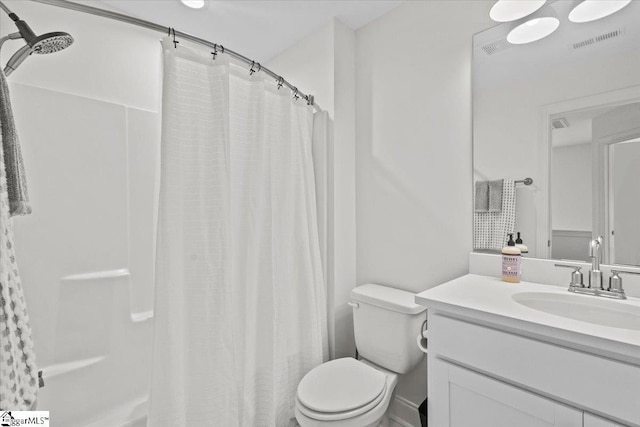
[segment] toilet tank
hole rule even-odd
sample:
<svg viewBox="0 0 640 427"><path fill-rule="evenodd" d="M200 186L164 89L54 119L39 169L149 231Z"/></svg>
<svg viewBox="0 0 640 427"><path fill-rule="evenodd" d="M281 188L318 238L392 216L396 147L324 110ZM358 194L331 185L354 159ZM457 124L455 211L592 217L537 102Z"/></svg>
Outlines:
<svg viewBox="0 0 640 427"><path fill-rule="evenodd" d="M422 324L426 319L426 307L420 306L414 302L415 294L390 287L373 284L366 284L353 289L351 293L351 300L353 308L354 332L357 349L361 357L382 367L397 373L402 374L409 372L418 364L424 355L418 347L416 338L420 334Z"/></svg>

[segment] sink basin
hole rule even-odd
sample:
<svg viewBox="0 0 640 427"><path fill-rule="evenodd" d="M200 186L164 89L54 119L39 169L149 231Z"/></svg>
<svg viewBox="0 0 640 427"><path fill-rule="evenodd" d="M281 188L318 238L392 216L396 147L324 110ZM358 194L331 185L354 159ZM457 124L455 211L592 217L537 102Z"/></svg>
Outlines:
<svg viewBox="0 0 640 427"><path fill-rule="evenodd" d="M567 318L599 325L622 329L636 330L640 331L640 307L622 302L605 299L601 297L578 295L569 293L565 294L538 292L522 292L512 295L513 300L527 307L550 314Z"/></svg>

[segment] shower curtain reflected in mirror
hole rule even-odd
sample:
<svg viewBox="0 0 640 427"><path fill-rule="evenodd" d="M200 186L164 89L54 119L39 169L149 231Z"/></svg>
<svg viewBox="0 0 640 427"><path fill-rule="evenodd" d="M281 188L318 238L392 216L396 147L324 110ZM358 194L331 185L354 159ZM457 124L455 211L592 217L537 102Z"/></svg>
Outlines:
<svg viewBox="0 0 640 427"><path fill-rule="evenodd" d="M164 77L161 176L156 264L156 294L153 368L149 426L288 426L294 417L295 391L301 376L327 358L326 295L319 251L311 145L314 108L291 98L290 91L279 90L259 73L250 76L247 69L231 63L226 55L218 55L214 62L210 53L177 46L168 39L164 40Z"/></svg>

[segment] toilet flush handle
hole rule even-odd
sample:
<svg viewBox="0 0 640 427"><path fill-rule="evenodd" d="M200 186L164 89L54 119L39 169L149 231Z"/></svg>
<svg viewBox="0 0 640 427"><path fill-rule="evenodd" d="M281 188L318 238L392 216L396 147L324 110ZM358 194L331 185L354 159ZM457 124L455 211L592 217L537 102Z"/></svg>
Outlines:
<svg viewBox="0 0 640 427"><path fill-rule="evenodd" d="M359 304L356 302L352 302L351 301L347 302L348 305L355 309L359 308Z"/></svg>

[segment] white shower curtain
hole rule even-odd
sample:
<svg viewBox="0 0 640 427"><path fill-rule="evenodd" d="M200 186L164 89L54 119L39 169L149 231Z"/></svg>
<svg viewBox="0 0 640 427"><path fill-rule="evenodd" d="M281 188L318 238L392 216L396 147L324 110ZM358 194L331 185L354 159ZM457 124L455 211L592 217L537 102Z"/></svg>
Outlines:
<svg viewBox="0 0 640 427"><path fill-rule="evenodd" d="M157 251L155 325L149 426L287 426L294 415L295 391L301 376L327 358L326 298L319 251L311 145L313 109L300 100L293 101L289 90L279 89L262 72L250 76L246 67L237 66L224 54L214 60L209 52L174 45L168 38L163 42L164 60L163 125Z"/></svg>

